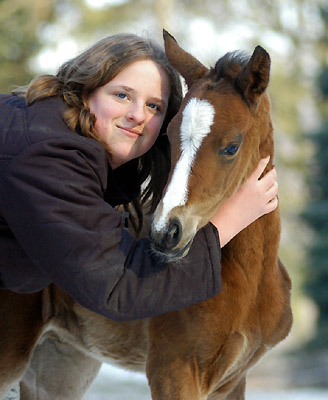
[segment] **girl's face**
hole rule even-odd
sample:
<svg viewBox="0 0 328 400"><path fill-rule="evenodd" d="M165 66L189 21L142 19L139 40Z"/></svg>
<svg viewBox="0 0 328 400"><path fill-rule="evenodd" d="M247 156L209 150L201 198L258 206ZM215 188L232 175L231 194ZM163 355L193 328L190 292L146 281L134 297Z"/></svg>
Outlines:
<svg viewBox="0 0 328 400"><path fill-rule="evenodd" d="M158 135L166 114L170 92L170 83L166 72L160 67L150 60L141 60L133 63L124 68L116 77L105 85L98 88L91 94L88 102L90 110L96 117L95 128L97 133L110 149L109 162L113 169L125 163L146 153L153 145Z"/></svg>

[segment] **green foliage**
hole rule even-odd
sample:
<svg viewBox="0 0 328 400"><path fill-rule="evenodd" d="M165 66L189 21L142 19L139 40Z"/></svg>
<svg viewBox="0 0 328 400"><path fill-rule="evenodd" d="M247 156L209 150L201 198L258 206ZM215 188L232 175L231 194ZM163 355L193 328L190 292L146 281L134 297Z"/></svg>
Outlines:
<svg viewBox="0 0 328 400"><path fill-rule="evenodd" d="M317 80L317 85L318 89L322 96L325 100L328 100L328 66L322 66L322 68L318 75Z"/></svg>
<svg viewBox="0 0 328 400"><path fill-rule="evenodd" d="M25 84L33 77L33 73L30 69L28 63L31 57L39 51L42 45L38 37L38 30L41 24L51 20L53 16L54 6L50 0L30 0L27 2L23 0L0 0L0 34L1 38L0 45L0 92L10 92L14 87Z"/></svg>
<svg viewBox="0 0 328 400"><path fill-rule="evenodd" d="M311 196L311 201L306 208L302 216L315 233L313 242L309 243L307 262L307 274L304 286L306 292L314 301L317 305L319 310L318 325L318 331L314 341L322 344L322 337L319 341L320 332L328 325L328 292L327 288L328 276L328 187L327 183L328 169L328 129L322 131L314 135L312 140L316 143L315 163L311 167L311 172L309 175L309 184ZM326 345L328 345L328 338L326 335Z"/></svg>
<svg viewBox="0 0 328 400"><path fill-rule="evenodd" d="M317 324L317 332L310 345L313 347L328 346L328 292L327 288L328 276L328 165L328 115L327 110L328 94L328 68L324 57L323 62L318 74L317 81L318 91L321 95L321 99L322 120L320 129L309 136L314 144L315 152L310 165L310 171L308 175L308 184L310 191L310 200L303 213L303 218L312 229L314 233L314 240L308 245L307 268L307 276L304 285L305 291L314 301L318 307L319 314ZM323 37L320 43L326 43L328 52L328 8L321 13L325 26Z"/></svg>

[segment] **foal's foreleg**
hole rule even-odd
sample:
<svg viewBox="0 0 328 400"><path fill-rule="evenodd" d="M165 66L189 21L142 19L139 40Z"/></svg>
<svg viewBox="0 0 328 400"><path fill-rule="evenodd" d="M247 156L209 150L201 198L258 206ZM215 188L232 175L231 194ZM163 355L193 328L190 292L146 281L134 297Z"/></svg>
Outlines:
<svg viewBox="0 0 328 400"><path fill-rule="evenodd" d="M246 379L247 378L243 377L241 379L239 378L235 380L230 382L222 387L219 388L211 394L208 398L208 400L244 400L245 398L245 393ZM229 391L229 386L230 386L233 385L233 389Z"/></svg>
<svg viewBox="0 0 328 400"><path fill-rule="evenodd" d="M188 363L178 360L168 365L163 364L162 360L158 360L158 363L147 368L147 374L153 400L201 400L201 393L197 371L197 369L193 363ZM162 352L166 352L164 348Z"/></svg>
<svg viewBox="0 0 328 400"><path fill-rule="evenodd" d="M21 396L20 400L53 400L57 399L64 400L77 400L82 399L85 393L97 375L101 365L100 362L86 355L79 350L75 348L70 344L61 341L55 336L45 338L36 348L29 367L21 383Z"/></svg>
<svg viewBox="0 0 328 400"><path fill-rule="evenodd" d="M0 290L0 399L4 398L9 390L17 384L23 375L27 367L34 348L42 332L43 323L41 314L42 304L42 293L28 294L24 295L11 292L7 290Z"/></svg>
<svg viewBox="0 0 328 400"><path fill-rule="evenodd" d="M226 399L227 400L244 400L245 398L246 379L245 377L243 378L242 378L233 390L234 391L230 392Z"/></svg>

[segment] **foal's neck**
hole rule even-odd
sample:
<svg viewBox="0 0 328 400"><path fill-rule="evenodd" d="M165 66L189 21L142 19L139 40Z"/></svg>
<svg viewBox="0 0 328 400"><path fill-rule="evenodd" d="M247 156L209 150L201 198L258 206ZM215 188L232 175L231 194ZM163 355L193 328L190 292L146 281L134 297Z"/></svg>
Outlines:
<svg viewBox="0 0 328 400"><path fill-rule="evenodd" d="M259 218L233 238L222 250L222 257L231 259L232 258L241 266L245 272L249 272L254 277L256 274L256 269L270 268L274 268L278 257L278 252L280 237L280 232L281 228L280 223L280 216L279 207L276 210Z"/></svg>

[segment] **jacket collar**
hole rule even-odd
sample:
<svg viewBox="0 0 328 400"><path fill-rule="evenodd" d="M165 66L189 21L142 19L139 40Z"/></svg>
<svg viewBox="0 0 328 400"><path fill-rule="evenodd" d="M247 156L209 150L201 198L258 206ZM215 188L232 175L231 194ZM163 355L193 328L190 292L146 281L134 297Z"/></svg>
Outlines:
<svg viewBox="0 0 328 400"><path fill-rule="evenodd" d="M134 159L122 165L114 170L108 164L108 175L106 191L105 190L104 197L105 201L109 203L110 205L115 206L128 203L137 198L140 194L140 185L138 173L138 159Z"/></svg>

